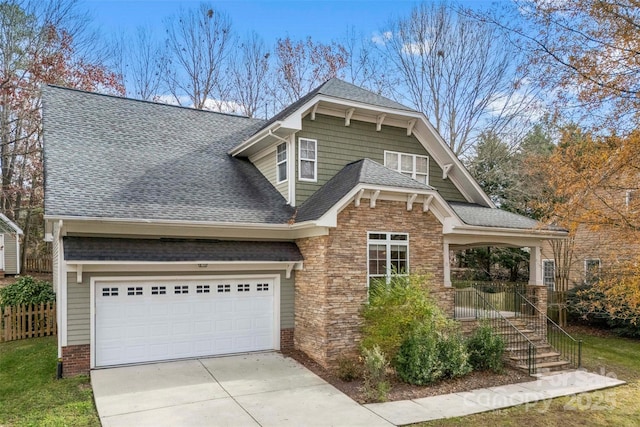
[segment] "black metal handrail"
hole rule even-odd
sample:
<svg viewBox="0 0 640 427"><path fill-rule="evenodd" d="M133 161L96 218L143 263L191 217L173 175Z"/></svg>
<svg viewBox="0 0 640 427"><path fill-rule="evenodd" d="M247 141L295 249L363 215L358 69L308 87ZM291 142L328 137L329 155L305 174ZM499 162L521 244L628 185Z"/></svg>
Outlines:
<svg viewBox="0 0 640 427"><path fill-rule="evenodd" d="M522 312L529 311L535 314L527 319L531 326L537 333L545 335L546 340L561 356L569 361L572 367L577 368L581 368L582 344L582 340L576 340L561 327L544 313L524 295L517 291L521 300L526 309Z"/></svg>
<svg viewBox="0 0 640 427"><path fill-rule="evenodd" d="M475 288L477 299L482 302L482 307L479 311L476 303L476 318L481 318L485 319L489 322L492 329L497 333L502 335L515 334L519 339L514 341L510 340L507 343L511 353L518 354L526 352L527 358L527 367L529 375L535 374L536 368L536 345L510 321Z"/></svg>

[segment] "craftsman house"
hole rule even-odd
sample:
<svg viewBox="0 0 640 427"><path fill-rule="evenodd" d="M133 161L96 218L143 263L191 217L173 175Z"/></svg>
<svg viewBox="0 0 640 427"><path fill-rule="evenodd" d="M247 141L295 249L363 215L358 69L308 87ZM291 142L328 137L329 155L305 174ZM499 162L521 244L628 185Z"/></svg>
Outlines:
<svg viewBox="0 0 640 427"><path fill-rule="evenodd" d="M496 208L423 115L396 102L333 78L267 121L54 87L44 88L45 213L47 236L53 243L54 284L58 298L59 353L66 375L109 366L204 356L279 349L294 346L324 366L358 350L361 305L367 301L369 283L397 271L425 273L431 277L433 294L449 314L454 315L449 266L449 251L479 245L530 247L530 288L544 292L540 249L546 239L564 238L565 232Z"/></svg>

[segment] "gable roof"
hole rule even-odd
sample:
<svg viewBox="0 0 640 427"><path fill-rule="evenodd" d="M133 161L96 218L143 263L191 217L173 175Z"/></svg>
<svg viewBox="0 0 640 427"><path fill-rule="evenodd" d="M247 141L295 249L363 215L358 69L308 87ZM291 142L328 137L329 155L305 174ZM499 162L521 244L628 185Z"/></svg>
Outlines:
<svg viewBox="0 0 640 427"><path fill-rule="evenodd" d="M45 179L45 215L49 217L77 217L246 223L283 224L292 216L293 209L268 181L249 161L228 156L227 151L262 125L263 121L242 117L91 93L48 85L43 93L45 138L44 149Z"/></svg>
<svg viewBox="0 0 640 427"><path fill-rule="evenodd" d="M289 105L267 121L254 133L257 133L270 125L287 117L311 99L317 95L324 95L348 101L358 102L379 107L390 108L414 112L415 110L383 96L346 82L337 78L333 78L328 80L296 101Z"/></svg>
<svg viewBox="0 0 640 427"><path fill-rule="evenodd" d="M348 164L318 190L309 197L300 207L296 216L296 221L299 222L319 219L323 215L354 188L357 184L365 184L388 187L425 190L435 190L431 186L421 183L398 172L388 168L370 159L362 159Z"/></svg>
<svg viewBox="0 0 640 427"><path fill-rule="evenodd" d="M489 208L475 204L459 202L449 202L449 204L456 214L465 224L475 226L504 228L523 229L531 230L532 229L539 229L553 231L567 231L560 227L545 225L536 220L521 215L495 208Z"/></svg>
<svg viewBox="0 0 640 427"><path fill-rule="evenodd" d="M304 260L297 246L292 242L246 241L232 241L164 238L158 239L111 238L89 237L78 237L64 236L64 259L70 261L118 261L133 262L137 261L146 262L214 262L219 261L288 262L298 262Z"/></svg>

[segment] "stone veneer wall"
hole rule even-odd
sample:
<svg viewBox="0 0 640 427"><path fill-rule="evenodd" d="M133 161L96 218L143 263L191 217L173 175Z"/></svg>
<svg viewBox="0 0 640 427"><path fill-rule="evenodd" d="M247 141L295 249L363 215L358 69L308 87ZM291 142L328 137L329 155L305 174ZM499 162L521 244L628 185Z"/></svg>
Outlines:
<svg viewBox="0 0 640 427"><path fill-rule="evenodd" d="M361 316L360 309L367 300L367 232L393 232L409 234L409 268L412 273L428 274L433 285L433 295L439 302L448 315L453 316L453 288L444 288L443 247L442 226L431 212L424 213L419 206L408 212L406 202L378 201L376 208L370 208L366 200L358 208L351 204L339 213L337 227L330 230L329 236L301 239L296 242L304 257L304 270L296 272L295 301L296 308L294 340L296 348L305 352L323 366L333 365L339 358L357 355L360 339Z"/></svg>

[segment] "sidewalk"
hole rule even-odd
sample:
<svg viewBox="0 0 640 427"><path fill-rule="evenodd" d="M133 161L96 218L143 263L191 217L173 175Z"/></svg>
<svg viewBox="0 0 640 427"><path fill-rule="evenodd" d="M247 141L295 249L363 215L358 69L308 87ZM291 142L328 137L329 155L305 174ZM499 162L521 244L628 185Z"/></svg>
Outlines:
<svg viewBox="0 0 640 427"><path fill-rule="evenodd" d="M543 376L536 380L528 382L474 390L470 392L455 393L417 399L391 402L368 404L364 406L396 426L440 419L464 416L564 396L572 395L622 385L624 381L580 370Z"/></svg>

